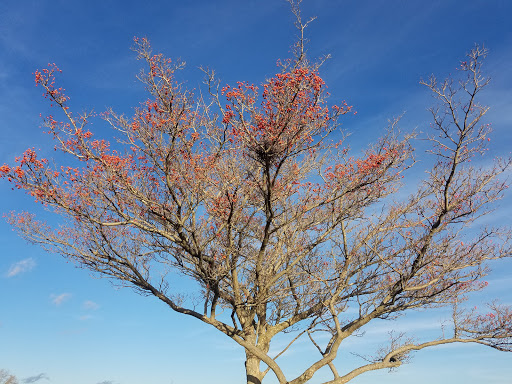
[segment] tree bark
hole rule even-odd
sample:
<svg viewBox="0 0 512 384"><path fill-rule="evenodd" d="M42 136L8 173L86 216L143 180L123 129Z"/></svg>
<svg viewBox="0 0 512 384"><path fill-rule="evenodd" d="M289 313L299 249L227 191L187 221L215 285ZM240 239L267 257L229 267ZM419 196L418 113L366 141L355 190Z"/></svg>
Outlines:
<svg viewBox="0 0 512 384"><path fill-rule="evenodd" d="M260 370L260 360L249 352L246 350L246 359L245 366L246 370L247 384L261 384L262 377L262 373Z"/></svg>

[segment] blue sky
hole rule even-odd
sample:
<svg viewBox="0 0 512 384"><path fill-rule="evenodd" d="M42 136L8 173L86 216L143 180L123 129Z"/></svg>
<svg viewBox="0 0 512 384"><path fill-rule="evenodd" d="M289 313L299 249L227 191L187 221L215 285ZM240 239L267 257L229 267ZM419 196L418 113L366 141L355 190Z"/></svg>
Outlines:
<svg viewBox="0 0 512 384"><path fill-rule="evenodd" d="M148 36L155 50L187 61L185 75L191 88L200 86L199 65L213 67L225 84L241 80L258 83L274 74L276 59L288 57L295 32L287 4L281 0L154 1L144 5L140 1L120 0L65 1L61 0L2 0L0 7L0 164L9 163L27 148L35 147L48 157L53 155L53 143L42 132L40 114L47 115L49 107L34 84L32 72L54 61L64 71L60 79L71 98L71 109L103 111L108 107L127 114L145 98L143 87L134 79L140 66L130 48L134 36ZM0 220L0 368L8 369L25 383L78 384L117 384L238 383L243 381L243 352L230 340L194 320L173 313L155 299L139 296L129 289L115 287L106 280L91 277L88 271L76 268L57 255L48 254L18 238L6 222ZM505 0L387 0L303 0L303 15L319 17L308 29L310 57L332 54L320 72L330 89L332 103L346 99L359 113L345 120L344 128L351 133L350 142L354 150L376 138L389 119L406 112L400 126L405 130L427 131L430 96L418 81L433 72L441 77L454 72L460 58L478 42L491 50L485 67L493 82L481 97L491 108L488 117L494 128L492 153L505 156L510 152L512 117L512 33L512 2ZM395 373L375 372L357 378L354 383L476 383L506 384L512 376L512 356L477 346L447 346L415 354L413 361ZM353 354L368 354L386 339L386 332L391 328L436 335L443 312L422 312L406 318L395 325L385 321L368 328L367 337L351 339L338 360L341 371L362 362ZM503 303L512 303L512 264L502 261L489 278L489 289L476 299L500 298ZM0 212L40 210L27 196L12 191L6 181L0 181ZM285 371L294 372L308 356L309 346L300 344L296 352L287 356ZM490 221L510 224L510 201L508 197ZM101 119L92 127L103 130Z"/></svg>

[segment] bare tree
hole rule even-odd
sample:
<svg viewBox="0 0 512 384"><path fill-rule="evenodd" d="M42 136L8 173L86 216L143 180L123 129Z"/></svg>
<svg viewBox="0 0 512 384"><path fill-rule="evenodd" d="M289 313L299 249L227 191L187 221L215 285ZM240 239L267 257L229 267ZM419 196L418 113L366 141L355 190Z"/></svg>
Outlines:
<svg viewBox="0 0 512 384"><path fill-rule="evenodd" d="M7 370L1 369L0 370L0 384L17 384L19 383L16 377L15 376L10 374Z"/></svg>
<svg viewBox="0 0 512 384"><path fill-rule="evenodd" d="M469 161L485 152L491 127L481 122L488 109L477 102L478 93L489 83L480 70L486 51L476 46L461 65L458 78L438 82L435 76L424 82L439 103L431 110L434 124L429 138L435 163L415 193L400 201L395 200L406 170L414 165L411 134L401 134L395 120L381 138L358 157L350 155L345 140L336 141L340 118L352 109L346 104L329 106L325 99L325 84L318 74L319 64L309 63L304 50L304 29L297 3L291 3L300 34L294 58L283 65L282 71L258 87L247 83L221 87L213 72L205 69L207 92L197 97L175 79L183 64L152 53L148 40L136 39L135 50L148 67L139 76L151 96L129 119L110 110L103 116L120 137L116 144L95 138L87 125L90 116L70 113L63 90L54 85L55 66L36 72L36 82L66 118L65 124L50 116L45 122L58 147L76 161L71 167L57 167L28 149L14 166L0 166L1 175L67 220L56 230L27 213L12 216L11 221L22 236L99 274L156 297L175 311L202 321L231 338L245 350L247 383L258 384L272 371L279 383L304 384L322 367L332 371L331 384L345 383L366 371L399 367L413 351L448 343L479 343L504 351L511 351L512 315L508 307L490 303L488 313L479 314L462 306L467 295L484 287L488 260L510 257L509 231L502 228L477 228L475 220L489 213L507 186L499 177L510 165L510 160L498 160L485 169ZM393 335L390 344L353 371L339 373L333 362L345 340L376 319L392 319L414 309L453 307L452 333L431 341L416 342L404 335ZM318 358L294 378L287 377L278 360L301 337L308 338L318 350ZM193 296L180 293L175 286L180 276L192 277L198 287ZM272 356L269 351L274 337L284 333L290 337L288 345Z"/></svg>

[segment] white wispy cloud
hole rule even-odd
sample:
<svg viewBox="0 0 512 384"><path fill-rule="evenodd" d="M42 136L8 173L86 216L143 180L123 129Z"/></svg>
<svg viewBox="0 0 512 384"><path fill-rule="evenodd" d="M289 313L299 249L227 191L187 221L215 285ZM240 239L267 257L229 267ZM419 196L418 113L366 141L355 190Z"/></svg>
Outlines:
<svg viewBox="0 0 512 384"><path fill-rule="evenodd" d="M13 277L22 273L27 272L33 269L36 265L35 261L31 258L27 258L11 265L7 274L7 277Z"/></svg>
<svg viewBox="0 0 512 384"><path fill-rule="evenodd" d="M59 306L66 301L70 299L72 295L69 293L61 293L63 294L56 295L54 294L50 295L50 299L51 298L54 305Z"/></svg>
<svg viewBox="0 0 512 384"><path fill-rule="evenodd" d="M83 309L88 310L95 310L99 309L100 306L96 303L95 302L90 300L86 300L82 305Z"/></svg>

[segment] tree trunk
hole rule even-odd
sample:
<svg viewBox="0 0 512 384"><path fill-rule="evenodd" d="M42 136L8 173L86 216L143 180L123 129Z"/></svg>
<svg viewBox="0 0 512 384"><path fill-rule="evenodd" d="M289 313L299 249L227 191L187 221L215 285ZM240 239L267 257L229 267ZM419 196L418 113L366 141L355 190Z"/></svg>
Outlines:
<svg viewBox="0 0 512 384"><path fill-rule="evenodd" d="M261 384L262 377L262 373L260 370L260 360L256 357L247 351L246 352L246 360L245 364L246 370L247 384Z"/></svg>

